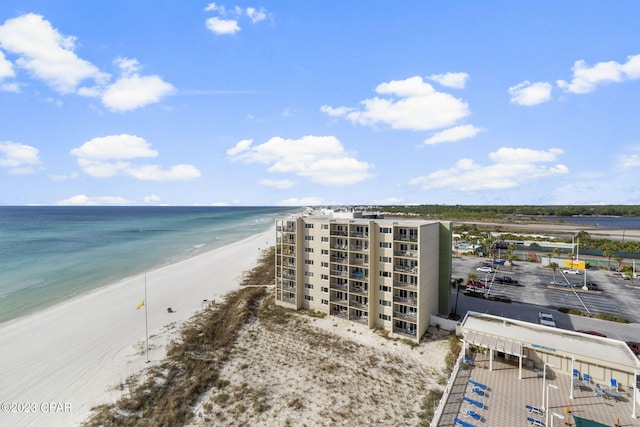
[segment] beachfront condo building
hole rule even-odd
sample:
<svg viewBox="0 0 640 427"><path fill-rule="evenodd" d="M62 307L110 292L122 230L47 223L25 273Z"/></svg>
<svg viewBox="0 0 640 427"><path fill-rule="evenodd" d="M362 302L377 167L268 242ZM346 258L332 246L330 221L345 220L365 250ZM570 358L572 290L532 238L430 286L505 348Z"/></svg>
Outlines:
<svg viewBox="0 0 640 427"><path fill-rule="evenodd" d="M276 224L275 278L276 304L294 309L310 309L343 319L386 330L395 336L419 341L429 325L432 315L448 315L450 310L451 246L451 227L450 222L356 218L341 218L311 215L278 220Z"/></svg>

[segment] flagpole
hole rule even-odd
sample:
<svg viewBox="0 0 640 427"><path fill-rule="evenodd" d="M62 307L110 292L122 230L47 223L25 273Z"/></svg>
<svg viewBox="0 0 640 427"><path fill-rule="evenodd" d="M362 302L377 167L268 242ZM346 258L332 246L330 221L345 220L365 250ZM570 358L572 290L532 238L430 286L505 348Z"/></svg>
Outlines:
<svg viewBox="0 0 640 427"><path fill-rule="evenodd" d="M149 357L149 347L148 324L148 313L147 309L148 305L147 294L147 286L146 273L145 271L144 280L144 299L145 319L145 323L146 345L146 360L145 364L150 362Z"/></svg>

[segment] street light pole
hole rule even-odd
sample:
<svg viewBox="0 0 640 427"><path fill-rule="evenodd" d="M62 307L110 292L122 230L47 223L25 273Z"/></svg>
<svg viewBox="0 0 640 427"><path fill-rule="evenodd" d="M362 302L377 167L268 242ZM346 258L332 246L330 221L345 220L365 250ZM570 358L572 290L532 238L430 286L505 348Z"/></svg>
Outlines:
<svg viewBox="0 0 640 427"><path fill-rule="evenodd" d="M543 371L543 377L542 396L542 402L541 409L545 411L545 395L546 375L546 370L547 366L553 368L553 365L550 364L545 362L544 364Z"/></svg>
<svg viewBox="0 0 640 427"><path fill-rule="evenodd" d="M549 407L549 390L550 388L557 389L559 387L553 384L548 384L547 387L547 408L545 411L546 416L546 420L545 425L549 425L549 412L550 414Z"/></svg>

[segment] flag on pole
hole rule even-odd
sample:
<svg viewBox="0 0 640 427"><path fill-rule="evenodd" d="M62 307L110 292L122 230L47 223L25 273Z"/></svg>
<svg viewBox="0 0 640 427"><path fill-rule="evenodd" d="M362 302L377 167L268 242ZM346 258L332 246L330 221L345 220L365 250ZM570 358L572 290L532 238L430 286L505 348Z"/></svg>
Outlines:
<svg viewBox="0 0 640 427"><path fill-rule="evenodd" d="M136 308L136 310L138 310L143 307L145 303L144 300L144 298L138 305Z"/></svg>

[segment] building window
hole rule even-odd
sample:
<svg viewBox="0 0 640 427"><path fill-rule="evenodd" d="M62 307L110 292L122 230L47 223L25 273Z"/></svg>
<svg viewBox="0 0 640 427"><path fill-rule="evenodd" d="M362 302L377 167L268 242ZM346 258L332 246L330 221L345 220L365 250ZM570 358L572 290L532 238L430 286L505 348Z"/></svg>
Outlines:
<svg viewBox="0 0 640 427"><path fill-rule="evenodd" d="M326 299L322 299L321 301L323 305L328 305L329 303L330 302Z"/></svg>
<svg viewBox="0 0 640 427"><path fill-rule="evenodd" d="M321 292L326 293L328 293L329 289L330 288L325 287L321 287Z"/></svg>
<svg viewBox="0 0 640 427"><path fill-rule="evenodd" d="M313 289L313 285L308 283L305 283L305 288L309 289Z"/></svg>
<svg viewBox="0 0 640 427"><path fill-rule="evenodd" d="M391 277L393 273L385 271L381 271L379 272L381 277Z"/></svg>
<svg viewBox="0 0 640 427"><path fill-rule="evenodd" d="M379 304L383 306L386 306L390 307L391 305L391 301L385 300L381 300L383 299L379 300Z"/></svg>
<svg viewBox="0 0 640 427"><path fill-rule="evenodd" d="M325 230L329 229L329 225L327 224L322 224L322 225L321 229Z"/></svg>
<svg viewBox="0 0 640 427"><path fill-rule="evenodd" d="M314 224L306 223L305 224L305 228L310 229L314 228Z"/></svg>
<svg viewBox="0 0 640 427"><path fill-rule="evenodd" d="M322 237L321 240L323 242L329 242L329 237Z"/></svg>
<svg viewBox="0 0 640 427"><path fill-rule="evenodd" d="M305 277L313 277L313 275L314 277L313 272L305 271Z"/></svg>
<svg viewBox="0 0 640 427"><path fill-rule="evenodd" d="M392 233L392 229L387 227L380 227L380 233L385 234L390 234Z"/></svg>
<svg viewBox="0 0 640 427"><path fill-rule="evenodd" d="M392 262L392 258L391 257L381 256L380 258L380 262L385 263L390 263Z"/></svg>
<svg viewBox="0 0 640 427"><path fill-rule="evenodd" d="M321 277L322 280L329 280L329 276L325 274L322 274Z"/></svg>
<svg viewBox="0 0 640 427"><path fill-rule="evenodd" d="M329 267L329 263L327 262L321 262L321 267L327 268Z"/></svg>
<svg viewBox="0 0 640 427"><path fill-rule="evenodd" d="M306 237L305 235L305 240L308 241L313 241L313 239L314 241L313 236L307 235Z"/></svg>
<svg viewBox="0 0 640 427"><path fill-rule="evenodd" d="M384 285L380 285L379 287L380 291L385 292L391 292L391 287L389 286Z"/></svg>
<svg viewBox="0 0 640 427"><path fill-rule="evenodd" d="M309 301L313 301L313 297L314 296L306 295L304 296L305 300Z"/></svg>
<svg viewBox="0 0 640 427"><path fill-rule="evenodd" d="M390 248L392 247L392 243L390 242L380 242L379 244L380 248Z"/></svg>
<svg viewBox="0 0 640 427"><path fill-rule="evenodd" d="M325 249L322 249L321 252L322 255L329 255L329 250Z"/></svg>
<svg viewBox="0 0 640 427"><path fill-rule="evenodd" d="M308 265L312 265L314 264L313 260L305 259L305 264Z"/></svg>
<svg viewBox="0 0 640 427"><path fill-rule="evenodd" d="M306 247L305 250L306 253L312 253L314 252L313 248Z"/></svg>
<svg viewBox="0 0 640 427"><path fill-rule="evenodd" d="M391 316L384 314L380 313L382 314L379 314L379 318L382 320L386 321L390 321L391 320Z"/></svg>

